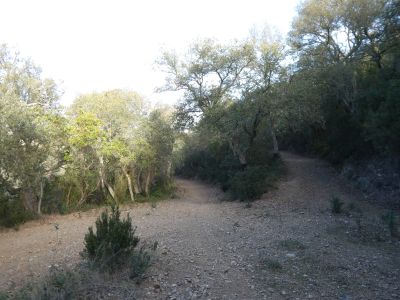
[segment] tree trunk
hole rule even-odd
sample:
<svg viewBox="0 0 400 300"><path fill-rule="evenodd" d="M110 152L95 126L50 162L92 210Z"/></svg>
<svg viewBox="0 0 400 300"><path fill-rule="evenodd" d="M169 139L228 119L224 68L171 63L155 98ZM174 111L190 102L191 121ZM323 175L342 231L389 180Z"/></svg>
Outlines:
<svg viewBox="0 0 400 300"><path fill-rule="evenodd" d="M25 189L24 187L22 194L22 198L25 209L26 209L32 212L35 211L35 206L36 198L34 194L33 189L30 187L26 187Z"/></svg>
<svg viewBox="0 0 400 300"><path fill-rule="evenodd" d="M41 180L40 183L39 199L38 200L38 215L41 215L41 208L43 196L44 186L43 180Z"/></svg>
<svg viewBox="0 0 400 300"><path fill-rule="evenodd" d="M168 161L166 173L166 175L169 181L170 177L171 179L172 169L172 161Z"/></svg>
<svg viewBox="0 0 400 300"><path fill-rule="evenodd" d="M151 170L149 169L146 175L144 190L146 197L150 196L149 195L150 186L151 180Z"/></svg>
<svg viewBox="0 0 400 300"><path fill-rule="evenodd" d="M123 171L127 180L128 186L129 191L131 200L132 202L136 201L134 199L134 196L132 187L132 183L131 178L129 174L124 167Z"/></svg>
<svg viewBox="0 0 400 300"><path fill-rule="evenodd" d="M239 145L233 141L230 141L229 145L230 145L231 150L232 150L234 155L237 156L241 165L241 169L244 170L246 167L247 166L247 162L246 153L241 150Z"/></svg>
<svg viewBox="0 0 400 300"><path fill-rule="evenodd" d="M100 164L99 172L101 187L102 191L104 191L105 187L103 171L104 165L104 161L102 156L99 156L99 160Z"/></svg>
<svg viewBox="0 0 400 300"><path fill-rule="evenodd" d="M271 117L270 119L270 130L272 138L273 148L273 155L275 156L279 155L279 148L278 143L275 132L274 126Z"/></svg>
<svg viewBox="0 0 400 300"><path fill-rule="evenodd" d="M86 192L88 187L87 183L84 183L84 187L82 187L81 192L81 197L76 206L78 208L85 202L87 197Z"/></svg>
<svg viewBox="0 0 400 300"><path fill-rule="evenodd" d="M102 156L99 156L100 168L99 173L102 187L106 186L107 190L114 201L116 201L115 194L115 193L113 189L110 184L106 181L104 174L104 161Z"/></svg>
<svg viewBox="0 0 400 300"><path fill-rule="evenodd" d="M68 190L66 202L67 204L67 208L69 208L70 204L70 196L72 188L72 186L71 184Z"/></svg>
<svg viewBox="0 0 400 300"><path fill-rule="evenodd" d="M136 194L140 194L142 192L140 179L141 177L141 170L139 170L134 179L134 189Z"/></svg>
<svg viewBox="0 0 400 300"><path fill-rule="evenodd" d="M109 184L107 183L109 182L104 181L106 182L104 182L109 193L113 200L117 202L115 197L115 193L111 185Z"/></svg>

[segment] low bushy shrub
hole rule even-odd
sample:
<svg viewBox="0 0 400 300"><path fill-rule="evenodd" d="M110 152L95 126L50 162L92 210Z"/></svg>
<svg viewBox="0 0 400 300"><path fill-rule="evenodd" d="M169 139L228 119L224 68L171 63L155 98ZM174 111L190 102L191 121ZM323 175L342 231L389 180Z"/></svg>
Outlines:
<svg viewBox="0 0 400 300"><path fill-rule="evenodd" d="M238 199L242 201L251 201L257 199L270 188L283 172L283 164L281 159L265 152L266 145L262 150L261 147L255 147L250 150L248 154L248 165L244 168L240 164L238 159L233 155L231 150L227 144L222 143L218 147L214 146L209 149L198 150L194 149L186 154L185 158L179 167L176 171L177 175L190 178L195 178L219 185L224 192L228 192L233 199Z"/></svg>
<svg viewBox="0 0 400 300"><path fill-rule="evenodd" d="M342 208L344 204L338 197L333 197L331 200L331 209L332 213L337 214L343 213L342 212Z"/></svg>
<svg viewBox="0 0 400 300"><path fill-rule="evenodd" d="M254 166L246 168L245 171L237 172L229 182L229 190L231 194L234 199L238 199L242 201L249 201L254 200L258 198L265 192L267 188L266 183L266 174L268 173L268 169L264 166Z"/></svg>
<svg viewBox="0 0 400 300"><path fill-rule="evenodd" d="M397 221L396 215L395 215L394 211L391 211L389 212L383 216L383 219L387 225L391 236L394 237L400 237L400 229L399 231L400 226Z"/></svg>
<svg viewBox="0 0 400 300"><path fill-rule="evenodd" d="M20 199L12 198L6 199L0 198L0 226L7 227L15 227L27 221L35 218L35 215L32 213L27 211L24 207Z"/></svg>
<svg viewBox="0 0 400 300"><path fill-rule="evenodd" d="M147 247L146 245L142 245L139 250L140 251L136 251L132 254L130 264L131 262L130 269L130 278L135 278L142 275L149 266L150 266L152 258L152 252L156 251L158 244L156 241L151 247Z"/></svg>
<svg viewBox="0 0 400 300"><path fill-rule="evenodd" d="M94 232L93 228L89 226L89 231L84 237L85 247L82 255L86 257L102 270L114 271L115 269L128 259L139 242L139 238L135 234L136 229L132 224L132 220L129 215L125 219L121 219L119 208L113 205L110 212L104 211L96 221L96 231Z"/></svg>

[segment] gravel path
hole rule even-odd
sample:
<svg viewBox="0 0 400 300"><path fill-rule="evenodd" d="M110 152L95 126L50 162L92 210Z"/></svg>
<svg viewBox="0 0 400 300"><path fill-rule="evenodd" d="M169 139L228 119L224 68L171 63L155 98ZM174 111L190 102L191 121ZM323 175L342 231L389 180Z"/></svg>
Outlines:
<svg viewBox="0 0 400 300"><path fill-rule="evenodd" d="M244 203L222 201L224 196L218 189L196 181L177 179L181 194L179 198L160 202L153 208L147 203L124 208L132 216L142 240L159 242L159 249L154 263L147 273L147 277L139 284L129 280L124 283L124 287L133 291L132 295L138 299L400 299L400 242L390 237L381 217L385 211L359 200L363 196L342 183L332 169L324 162L287 153L282 153L288 169L288 174L275 189L248 207ZM50 265L74 265L78 262L84 235L99 213L99 209L87 212L62 216L53 216L23 225L18 232L12 230L0 232L0 289L10 289L18 287L31 278L35 279L47 273ZM335 216L331 214L329 200L334 195L345 201L346 212ZM127 298L116 289L109 289L102 297L111 299Z"/></svg>

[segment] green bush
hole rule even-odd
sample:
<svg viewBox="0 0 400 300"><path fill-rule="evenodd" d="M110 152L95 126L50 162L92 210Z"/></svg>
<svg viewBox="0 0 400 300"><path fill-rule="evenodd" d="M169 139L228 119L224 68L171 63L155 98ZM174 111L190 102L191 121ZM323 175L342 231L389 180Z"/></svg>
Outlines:
<svg viewBox="0 0 400 300"><path fill-rule="evenodd" d="M270 258L266 258L261 260L261 268L266 269L273 271L281 271L283 268L282 264L278 261L274 259Z"/></svg>
<svg viewBox="0 0 400 300"><path fill-rule="evenodd" d="M146 269L150 266L152 256L151 253L152 252L156 251L158 244L156 241L150 248L145 245L142 245L139 250L134 252L131 257L130 274L130 278L135 278L143 274Z"/></svg>
<svg viewBox="0 0 400 300"><path fill-rule="evenodd" d="M132 224L132 220L129 215L125 219L121 219L118 207L113 206L110 213L107 211L103 212L96 221L96 232L94 232L92 227L89 227L89 232L84 236L85 246L82 256L86 257L102 270L106 270L113 271L127 259L132 253L139 241L139 239L135 234L136 229Z"/></svg>
<svg viewBox="0 0 400 300"><path fill-rule="evenodd" d="M229 184L230 187L229 190L231 194L234 199L238 199L242 201L249 201L254 200L258 198L265 192L267 188L266 181L266 176L268 169L264 166L255 166L246 168L246 170L236 173L230 181Z"/></svg>
<svg viewBox="0 0 400 300"><path fill-rule="evenodd" d="M342 212L342 208L344 204L338 197L333 197L331 200L331 209L332 213L336 214L340 214Z"/></svg>
<svg viewBox="0 0 400 300"><path fill-rule="evenodd" d="M392 237L400 237L399 225L398 225L394 211L389 211L385 216L384 214L383 219L387 225L389 230Z"/></svg>
<svg viewBox="0 0 400 300"><path fill-rule="evenodd" d="M27 283L17 290L8 291L8 293L0 294L0 300L13 299L23 300L42 299L44 300L49 299L85 299L83 285L89 283L88 278L84 278L81 274L74 270L67 270L51 268L49 274L39 281L32 281Z"/></svg>
<svg viewBox="0 0 400 300"><path fill-rule="evenodd" d="M0 198L0 226L7 227L15 227L27 221L35 218L35 215L32 213L27 211L20 200L15 198L7 199Z"/></svg>
<svg viewBox="0 0 400 300"><path fill-rule="evenodd" d="M184 159L179 167L176 171L176 174L184 177L195 178L219 185L224 192L228 192L234 199L238 199L242 201L251 201L258 198L271 187L283 172L283 163L279 157L274 157L264 151L267 147L263 141L257 141L256 145L248 151L248 165L244 169L237 158L233 154L227 143L211 144L205 149L191 149L186 154Z"/></svg>
<svg viewBox="0 0 400 300"><path fill-rule="evenodd" d="M242 201L252 201L257 199L261 197L263 193L267 192L274 184L278 178L282 175L283 171L283 163L279 157L270 160L268 164L265 164L257 166L248 166L245 170L237 172L231 179L229 182L229 191L231 195L234 199L238 199Z"/></svg>
<svg viewBox="0 0 400 300"><path fill-rule="evenodd" d="M292 239L287 239L279 242L279 245L283 248L289 251L303 250L306 248L304 244L299 241Z"/></svg>

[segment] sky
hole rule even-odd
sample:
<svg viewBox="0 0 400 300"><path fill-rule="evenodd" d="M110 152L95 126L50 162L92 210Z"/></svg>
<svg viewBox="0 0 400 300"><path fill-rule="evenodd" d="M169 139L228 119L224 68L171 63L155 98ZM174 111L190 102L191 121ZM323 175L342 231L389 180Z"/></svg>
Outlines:
<svg viewBox="0 0 400 300"><path fill-rule="evenodd" d="M155 89L163 85L164 75L157 67L155 62L160 56L163 50L173 50L183 52L194 41L203 38L214 38L223 41L245 38L252 27L262 27L266 24L276 29L283 35L289 30L292 18L295 14L298 0L203 0L199 1L185 0L110 0L106 1L98 0L2 0L0 23L0 44L4 43L25 57L29 57L43 69L43 76L53 78L64 92L60 102L67 106L80 94L103 91L120 88L137 91L153 103L174 103L178 96L173 93L155 93Z"/></svg>

